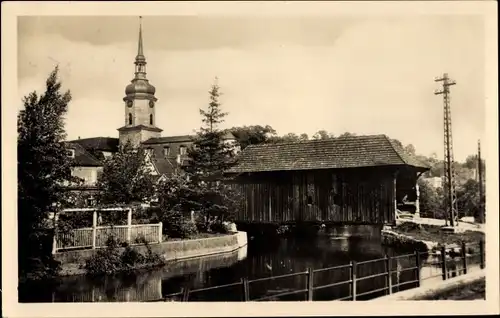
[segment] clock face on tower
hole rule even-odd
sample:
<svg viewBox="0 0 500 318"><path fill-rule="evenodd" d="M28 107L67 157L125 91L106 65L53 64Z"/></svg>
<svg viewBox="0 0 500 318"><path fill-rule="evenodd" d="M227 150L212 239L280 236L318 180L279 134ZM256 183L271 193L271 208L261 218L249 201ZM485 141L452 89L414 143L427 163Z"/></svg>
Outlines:
<svg viewBox="0 0 500 318"><path fill-rule="evenodd" d="M126 103L128 107L132 107L133 103L131 100L128 100Z"/></svg>
<svg viewBox="0 0 500 318"><path fill-rule="evenodd" d="M153 102L155 101L151 100L149 101L149 105L152 109L153 108L155 103Z"/></svg>

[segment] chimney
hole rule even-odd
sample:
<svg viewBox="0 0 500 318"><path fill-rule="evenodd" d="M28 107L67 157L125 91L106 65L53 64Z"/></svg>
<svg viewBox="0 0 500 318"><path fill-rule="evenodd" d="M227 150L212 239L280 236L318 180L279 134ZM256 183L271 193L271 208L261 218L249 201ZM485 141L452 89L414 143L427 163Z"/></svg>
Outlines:
<svg viewBox="0 0 500 318"><path fill-rule="evenodd" d="M177 156L176 160L178 164L181 164L181 155L179 154L177 154Z"/></svg>

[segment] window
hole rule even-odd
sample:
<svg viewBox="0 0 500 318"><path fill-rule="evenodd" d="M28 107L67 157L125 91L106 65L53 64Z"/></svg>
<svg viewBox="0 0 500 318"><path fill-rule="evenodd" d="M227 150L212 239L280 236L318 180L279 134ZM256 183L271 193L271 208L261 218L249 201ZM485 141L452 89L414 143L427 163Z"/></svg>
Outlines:
<svg viewBox="0 0 500 318"><path fill-rule="evenodd" d="M132 115L130 112L128 115L128 124L131 125L132 125Z"/></svg>
<svg viewBox="0 0 500 318"><path fill-rule="evenodd" d="M153 125L153 116L154 115L150 114L150 125Z"/></svg>
<svg viewBox="0 0 500 318"><path fill-rule="evenodd" d="M74 158L75 156L75 150L73 149L69 149L66 151L66 155L71 158Z"/></svg>
<svg viewBox="0 0 500 318"><path fill-rule="evenodd" d="M170 148L169 146L165 146L163 149L163 151L164 157L168 157L170 154Z"/></svg>
<svg viewBox="0 0 500 318"><path fill-rule="evenodd" d="M185 146L181 146L180 145L179 150L180 155L186 155L186 148Z"/></svg>

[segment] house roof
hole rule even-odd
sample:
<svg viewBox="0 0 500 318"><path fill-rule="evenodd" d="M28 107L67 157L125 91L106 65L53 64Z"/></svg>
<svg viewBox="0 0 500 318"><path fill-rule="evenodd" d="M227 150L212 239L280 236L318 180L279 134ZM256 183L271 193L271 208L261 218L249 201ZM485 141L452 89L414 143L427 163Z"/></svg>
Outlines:
<svg viewBox="0 0 500 318"><path fill-rule="evenodd" d="M151 138L142 143L144 144L163 144L172 143L189 142L193 142L196 137L196 135L182 135L178 136L173 136L159 137ZM234 135L230 132L228 132L224 135L223 139L226 140L231 139L235 139Z"/></svg>
<svg viewBox="0 0 500 318"><path fill-rule="evenodd" d="M68 141L71 143L76 143L80 145L86 149L93 149L101 151L105 151L114 152L118 151L119 143L119 139L110 137L95 137L91 138L87 138Z"/></svg>
<svg viewBox="0 0 500 318"><path fill-rule="evenodd" d="M399 165L408 165L428 171L429 167L407 153L399 146L384 135L369 135L367 136L354 136L321 140L312 140L296 142L252 145L248 146L240 153L237 164L227 172L231 173L298 170L331 169Z"/></svg>
<svg viewBox="0 0 500 318"><path fill-rule="evenodd" d="M72 163L73 166L90 167L97 167L102 166L102 163L83 148L80 144L71 142L66 142L66 146L71 149L74 149L75 153L75 155L74 159Z"/></svg>

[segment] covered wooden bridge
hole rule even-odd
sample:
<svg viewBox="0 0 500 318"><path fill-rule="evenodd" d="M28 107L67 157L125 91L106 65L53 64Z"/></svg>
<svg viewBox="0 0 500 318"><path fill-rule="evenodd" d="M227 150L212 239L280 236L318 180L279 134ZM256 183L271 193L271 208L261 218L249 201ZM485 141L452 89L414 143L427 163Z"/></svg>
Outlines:
<svg viewBox="0 0 500 318"><path fill-rule="evenodd" d="M398 181L415 185L419 175L430 168L405 152L400 146L384 135L372 135L286 143L250 145L241 152L237 164L227 172L234 176L232 183L243 192L245 206L236 214L236 221L240 223L277 223L316 222L346 224L382 224L395 222L396 200L396 192Z"/></svg>

